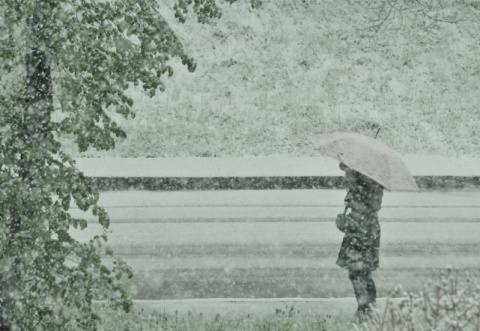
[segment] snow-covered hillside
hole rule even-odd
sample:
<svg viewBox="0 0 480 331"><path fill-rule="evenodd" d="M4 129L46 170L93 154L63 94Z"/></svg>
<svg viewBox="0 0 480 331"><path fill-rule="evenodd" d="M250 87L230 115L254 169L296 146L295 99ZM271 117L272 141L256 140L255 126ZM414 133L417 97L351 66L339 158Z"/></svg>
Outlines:
<svg viewBox="0 0 480 331"><path fill-rule="evenodd" d="M172 62L175 72L174 77L165 79L167 90L151 99L137 90L130 91L135 100L136 119L127 121L119 120L128 133L127 140L118 143L116 150L107 153L91 151L79 156L123 156L127 157L184 156L229 156L268 155L313 156L317 155L305 137L313 134L337 131L349 131L372 135L381 127L378 137L402 154L439 155L451 157L464 156L480 156L479 134L480 130L480 9L466 1L458 9L460 21L456 23L437 23L424 30L419 25L421 18L412 14L394 18L377 33L365 29L375 13L361 1L268 0L258 9L251 9L246 1L224 6L223 18L205 26L191 20L184 24L176 23L166 4L163 11L191 55L197 59L197 72L189 73L180 63ZM73 151L72 146L66 144L66 150Z"/></svg>

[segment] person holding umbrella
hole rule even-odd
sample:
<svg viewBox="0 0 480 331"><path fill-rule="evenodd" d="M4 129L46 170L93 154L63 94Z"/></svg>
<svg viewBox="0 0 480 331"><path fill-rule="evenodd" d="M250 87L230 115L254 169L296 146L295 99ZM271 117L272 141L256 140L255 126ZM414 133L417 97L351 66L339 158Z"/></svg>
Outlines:
<svg viewBox="0 0 480 331"><path fill-rule="evenodd" d="M345 233L336 263L341 267L347 269L358 305L356 316L361 320L372 312L372 306L376 300L376 287L371 273L379 267L379 252L381 231L378 216L382 202L384 188L390 191L412 191L419 192L419 188L410 172L399 156L385 144L376 139L353 133L333 133L313 136L309 138L315 148L324 154L334 158L340 162L340 167L345 173L345 182L347 190L344 213L337 216L336 223L338 229ZM348 209L352 210L347 214Z"/></svg>
<svg viewBox="0 0 480 331"><path fill-rule="evenodd" d="M377 213L381 208L383 193L383 188L380 184L356 171L349 168L341 162L340 167L345 173L345 182L347 189L347 194L345 198L345 213L337 215L336 224L338 229L345 233L336 264L348 270L348 275L353 287L358 306L356 316L359 320L371 315L371 306L376 302L376 287L371 273L379 267L379 252L381 231ZM350 208L351 212L347 216L346 212Z"/></svg>

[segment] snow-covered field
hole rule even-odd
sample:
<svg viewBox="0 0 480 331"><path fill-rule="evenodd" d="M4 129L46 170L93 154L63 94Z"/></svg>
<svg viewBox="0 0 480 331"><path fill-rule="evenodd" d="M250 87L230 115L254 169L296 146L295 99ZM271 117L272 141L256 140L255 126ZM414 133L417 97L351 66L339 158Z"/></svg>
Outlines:
<svg viewBox="0 0 480 331"><path fill-rule="evenodd" d="M65 148L78 156L120 156L124 157L285 155L298 156L317 156L305 138L312 134L337 131L350 131L373 135L380 126L379 138L402 154L458 156L480 156L479 132L480 70L478 59L480 52L480 24L478 8L469 2L456 2L461 20L457 24L439 23L426 31L417 25L423 20L405 11L392 22L396 26L389 26L375 34L363 30L374 13L363 1L286 1L266 0L260 9L251 10L246 0L225 7L222 19L203 26L191 20L184 24L176 23L166 4L163 9L166 19L171 22L190 54L197 59L197 72L189 73L179 63L173 62L176 73L171 79L165 79L166 91L150 99L134 88L130 92L135 101L137 116L134 120L120 121L129 134L126 141L118 143L116 150L106 153L93 151L80 155L66 141Z"/></svg>

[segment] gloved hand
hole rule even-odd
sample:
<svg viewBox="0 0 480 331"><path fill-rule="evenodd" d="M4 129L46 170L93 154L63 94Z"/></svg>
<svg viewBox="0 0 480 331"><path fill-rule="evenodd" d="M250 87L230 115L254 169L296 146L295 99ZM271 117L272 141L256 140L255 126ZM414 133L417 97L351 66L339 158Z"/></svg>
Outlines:
<svg viewBox="0 0 480 331"><path fill-rule="evenodd" d="M347 227L347 216L344 214L338 214L336 220L336 225L337 227L340 231L345 232Z"/></svg>

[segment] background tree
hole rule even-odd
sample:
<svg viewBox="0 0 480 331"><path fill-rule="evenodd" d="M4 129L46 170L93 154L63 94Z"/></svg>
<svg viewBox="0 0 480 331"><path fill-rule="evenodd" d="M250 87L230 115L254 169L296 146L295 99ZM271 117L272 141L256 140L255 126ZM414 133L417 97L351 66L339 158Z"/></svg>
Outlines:
<svg viewBox="0 0 480 331"><path fill-rule="evenodd" d="M194 62L184 51L180 42L160 14L157 0L3 0L0 6L0 170L0 330L55 330L96 329L99 317L91 306L94 299L108 299L114 307L129 311L132 303L119 281L125 276L131 277L132 271L118 259L111 268L102 264L100 247L107 241L108 215L97 203L99 195L91 180L80 172L71 158L61 151L60 136L73 137L81 152L91 148L102 150L114 148L116 137L125 137L125 133L110 116L116 112L126 118L135 116L131 109L132 101L124 92L131 86L140 84L150 96L163 89L162 75L174 73L167 60L177 56L191 72L196 68ZM191 8L200 22L219 17L222 13L214 0L178 0L174 6L177 19L185 21ZM71 235L71 228L84 229L87 225L85 220L73 218L68 211L73 201L81 210L93 212L103 228L103 233L86 243L77 242ZM105 254L113 255L107 248Z"/></svg>

